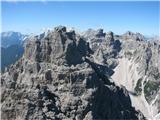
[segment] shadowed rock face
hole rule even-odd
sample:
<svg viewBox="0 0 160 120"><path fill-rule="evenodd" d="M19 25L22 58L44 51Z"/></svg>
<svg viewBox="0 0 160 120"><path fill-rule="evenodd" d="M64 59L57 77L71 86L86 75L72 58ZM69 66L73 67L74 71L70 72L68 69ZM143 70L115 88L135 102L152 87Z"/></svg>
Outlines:
<svg viewBox="0 0 160 120"><path fill-rule="evenodd" d="M47 35L46 37L41 40L36 39L38 38L34 38L30 41L27 42L30 42L26 45L26 49L25 56L27 59L34 58L33 59L38 62L42 62L44 61L49 63L53 63L59 65L65 64L65 63L69 65L75 65L82 62L82 57L86 55L88 51L88 47L86 42L82 39L80 38L76 38L75 32L74 31L66 32L66 28L62 26L55 28L55 30ZM33 54L33 57L32 56Z"/></svg>
<svg viewBox="0 0 160 120"><path fill-rule="evenodd" d="M31 38L26 45L24 54L22 58L15 64L10 67L2 76L2 100L1 98L2 106L2 120L9 120L43 120L52 119L50 120L59 119L89 120L98 119L145 119L142 113L134 109L131 105L131 101L127 90L123 87L119 87L114 84L109 78L113 73L112 67L117 65L115 59L120 50L120 43L115 41L111 32L104 42L106 44L102 46L103 53L102 54L104 61L106 61L108 54L112 56L113 52L115 52L113 60L105 62L100 62L97 61L98 57L98 53L89 47L88 43L82 38L77 36L74 31L67 32L66 28L62 26L54 28L54 31L49 32L44 38L40 39L36 37ZM108 47L107 46L114 49L108 52L103 50ZM103 33L100 29L97 37ZM107 40L111 44L107 44ZM119 47L115 47L115 45Z"/></svg>

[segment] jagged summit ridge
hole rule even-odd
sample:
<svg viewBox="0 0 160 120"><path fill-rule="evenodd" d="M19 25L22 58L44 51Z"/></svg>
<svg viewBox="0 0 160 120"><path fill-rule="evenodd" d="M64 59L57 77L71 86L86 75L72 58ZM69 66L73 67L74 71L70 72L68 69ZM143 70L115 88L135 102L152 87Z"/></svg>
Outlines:
<svg viewBox="0 0 160 120"><path fill-rule="evenodd" d="M26 42L24 55L18 62L10 67L6 72L2 74L2 119L9 119L7 120L16 119L26 120L69 119L83 120L94 119L145 119L143 114L132 106L132 101L130 98L130 94L126 88L118 85L111 77L116 71L113 71L119 63L119 58L126 56L130 60L133 56L126 53L130 50L129 43L131 42L135 45L140 42L131 40L126 43L128 44L123 43L115 36L113 32L104 33L102 29L95 32L91 38L91 36L77 35L75 31L67 31L66 27L62 26L58 26L53 31L49 31L45 36L41 37L33 36ZM146 52L146 57L148 57L148 69L151 60L148 56L150 52ZM144 47L147 43L141 41ZM139 55L135 52L136 58L138 59ZM155 45L153 49L157 49Z"/></svg>
<svg viewBox="0 0 160 120"><path fill-rule="evenodd" d="M29 43L26 46L26 50L24 56L25 58L30 59L30 58L36 61L41 62L45 61L46 62L54 63L60 65L64 64L75 65L82 62L82 57L87 55L89 51L88 44L81 38L76 37L76 35L74 31L70 31L68 32L66 31L66 27L60 26L61 27L56 27L53 31L47 34L46 37L45 37L40 40L36 37L27 42Z"/></svg>

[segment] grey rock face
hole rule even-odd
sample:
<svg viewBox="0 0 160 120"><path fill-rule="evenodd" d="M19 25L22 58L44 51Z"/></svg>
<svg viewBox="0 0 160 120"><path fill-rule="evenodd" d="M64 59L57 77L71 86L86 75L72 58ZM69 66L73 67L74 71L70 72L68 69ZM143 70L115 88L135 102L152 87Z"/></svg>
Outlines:
<svg viewBox="0 0 160 120"><path fill-rule="evenodd" d="M120 42L114 39L113 33L109 33L108 36L103 36L105 35L101 29L96 36L98 38L102 36L104 41L101 48L96 49L89 48L89 44L81 37L77 37L74 31L67 32L66 28L62 26L56 28L40 40L36 37L31 38L27 43L25 48L25 52L22 58L15 64L10 67L6 72L2 74L2 119L5 120L37 120L72 119L76 120L109 119L145 119L142 113L136 110L132 106L128 91L123 87L116 86L113 81L110 81L109 77L113 72L113 68L118 64L116 60L121 46ZM107 46L111 50L108 54ZM97 62L96 59L102 62L103 64ZM106 61L107 58L113 58L109 60ZM98 53L96 50L102 51Z"/></svg>
<svg viewBox="0 0 160 120"><path fill-rule="evenodd" d="M140 114L132 106L131 108L131 103L130 99L126 90L115 86L116 85L104 84L105 83L110 83L104 75L102 78L102 74L95 72L98 66L93 63L94 67L90 67L89 63L85 62L83 68L75 67L66 67L65 69L59 68L50 70L43 74L48 77L39 77L43 73L39 73L35 76L34 72L28 76L28 82L23 77L21 82L18 82L22 75L20 74L15 81L14 88L3 81L4 91L2 95L3 96L2 101L3 105L2 106L2 113L3 111L2 119L19 119L17 118L26 119L86 119L86 117L97 119L108 119L110 118L115 119L119 118L128 119L132 118L137 119ZM45 74L50 74L50 71L53 77L52 79ZM87 114L92 113L90 116ZM2 78L5 80L7 78ZM23 83L26 81L28 83Z"/></svg>
<svg viewBox="0 0 160 120"><path fill-rule="evenodd" d="M103 29L94 30L92 29L88 29L83 35L84 39L88 42L90 43L90 47L93 51L97 50L100 45L104 39L106 34L106 33L103 32Z"/></svg>
<svg viewBox="0 0 160 120"><path fill-rule="evenodd" d="M132 87L133 87L135 91L132 91L132 95L137 95L138 98L139 96L144 94L144 99L142 100L148 104L144 109L149 109L148 114L152 114L150 119L160 119L159 112L159 100L157 96L159 96L160 86L160 76L159 78L160 72L160 66L159 62L160 54L159 49L160 51L160 43L158 38L154 38L146 42L146 38L142 35L140 33L136 33L128 32L122 35L114 35L113 32L109 32L105 34L105 36L98 37L94 36L96 31L91 30L86 32L85 36L89 42L91 48L93 52L93 57L95 62L102 65L106 65L111 69L117 68L119 63L118 59L124 58L128 60L131 64L128 72L130 71L132 66L137 65L138 65L134 70L133 72L133 69L131 75L134 79L138 76L140 78L138 78L134 81L128 79L126 82L128 81L132 84L133 83ZM127 62L124 66L125 72L127 72ZM126 76L121 75L124 77Z"/></svg>
<svg viewBox="0 0 160 120"><path fill-rule="evenodd" d="M66 28L62 26L58 27L56 27L54 31L50 33L44 38L41 40L37 40L39 39L35 38L29 42L26 46L26 48L25 57L28 59L32 58L38 62L40 62L45 61L50 63L54 63L58 65L67 64L71 65L75 65L81 62L82 62L82 57L86 55L88 51L88 46L86 42L83 39L79 38L77 39L74 31L68 32L66 32ZM33 56L33 57L29 55L32 54ZM82 48L84 49L81 49Z"/></svg>
<svg viewBox="0 0 160 120"><path fill-rule="evenodd" d="M152 101L157 94L159 90L160 84L159 85L160 79L160 75L159 77L160 72L159 69L160 67L158 63L159 59L158 59L160 55L159 52L159 45L154 43L153 41L149 42L143 42L131 41L133 42L124 43L123 45L123 49L125 52L125 56L134 61L134 62L139 64L139 68L138 66L137 70L141 76L147 76L148 80L148 81L145 88L145 96L148 101L148 102ZM147 87L148 85L153 87L154 85L154 90L153 88L149 88Z"/></svg>
<svg viewBox="0 0 160 120"><path fill-rule="evenodd" d="M134 87L136 94L143 95L144 95L144 98L149 106L149 108L147 108L152 110L147 112L152 115L149 115L153 117L149 119L159 119L160 117L159 115L158 117L159 111L159 100L157 96L159 96L160 86L160 78L159 73L160 75L159 67L160 69L159 58L160 54L159 50L160 50L159 46L160 42L158 40L154 41L154 39L149 41L144 41L146 40L140 41L136 41L138 40L128 38L124 40L124 39L119 38L122 42L122 49L121 53L123 58L127 58L128 60L134 62L131 64L135 65L136 64L138 65L135 71L139 77L139 80L137 77L137 83ZM155 112L150 112L153 111Z"/></svg>
<svg viewBox="0 0 160 120"><path fill-rule="evenodd" d="M144 40L144 36L143 35L139 33L134 33L129 31L127 32L126 33L122 35L122 37L124 40L128 40L128 39L136 41L143 41Z"/></svg>

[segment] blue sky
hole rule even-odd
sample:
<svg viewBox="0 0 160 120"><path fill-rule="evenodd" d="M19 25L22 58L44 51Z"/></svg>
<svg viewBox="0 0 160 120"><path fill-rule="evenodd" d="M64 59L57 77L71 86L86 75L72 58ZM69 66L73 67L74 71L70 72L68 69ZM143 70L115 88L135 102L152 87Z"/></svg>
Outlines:
<svg viewBox="0 0 160 120"><path fill-rule="evenodd" d="M52 28L58 25L63 25L76 28L82 31L91 28L97 29L100 28L104 28L105 31L112 31L118 34L122 34L128 30L135 32L139 32L148 35L159 35L160 33L159 29L160 19L160 2L126 2L128 1L122 2L100 2L96 1L92 2L63 2L65 1L57 2L35 2L2 2L2 31L11 31L9 30L18 31L24 33L37 33L41 31L45 28Z"/></svg>

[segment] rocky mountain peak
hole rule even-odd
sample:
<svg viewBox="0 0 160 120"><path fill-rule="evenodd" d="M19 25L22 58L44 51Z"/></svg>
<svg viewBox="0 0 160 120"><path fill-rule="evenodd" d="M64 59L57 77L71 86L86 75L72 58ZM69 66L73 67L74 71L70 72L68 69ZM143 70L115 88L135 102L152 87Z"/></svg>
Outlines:
<svg viewBox="0 0 160 120"><path fill-rule="evenodd" d="M143 35L139 33L134 33L130 31L127 31L126 33L122 35L122 38L126 40L131 40L140 41L144 41L145 39Z"/></svg>
<svg viewBox="0 0 160 120"><path fill-rule="evenodd" d="M89 29L82 34L84 37L88 39L91 39L98 38L96 39L100 38L104 38L105 37L105 33L104 33L103 29L99 28L101 29L93 30L95 29Z"/></svg>
<svg viewBox="0 0 160 120"><path fill-rule="evenodd" d="M134 101L132 101L131 94L137 97L139 92L143 92L143 93L147 100L155 99L157 94L159 81L159 74L154 74L159 72L155 64L157 61L156 57L158 52L157 47L153 46L148 46L148 43L144 41L134 41L134 40L122 42L117 37L116 40L113 32L104 33L102 29L96 30L91 30L82 35L77 35L75 31L67 31L67 28L63 26L54 27L54 30L49 32L44 37L29 37L25 47L25 51L22 58L13 65L8 68L2 75L2 120L9 120L15 119L25 120L70 119L78 120L109 119L137 119L141 120L145 118L141 111L134 107L133 106ZM128 76L123 78L130 78L125 81L119 79L123 74L117 77L117 69L125 74L126 70ZM129 73L131 68L138 64L139 65L136 69L136 66L133 73ZM130 84L134 83L134 87L135 91L131 91ZM139 76L136 80L129 77L134 75ZM153 81L145 79L147 76L152 78L155 77ZM146 85L142 83L145 87L143 89L140 83L145 80ZM149 89L150 85L155 87L154 91ZM121 62L121 59L126 59L125 63ZM127 36L134 36L130 32ZM127 63L131 63L127 66L122 66ZM155 104L159 103L157 98ZM124 85L128 82L129 86ZM129 82L131 78L134 81ZM134 47L136 50L132 51ZM114 79L111 78L115 75ZM147 71L145 75L145 70Z"/></svg>
<svg viewBox="0 0 160 120"><path fill-rule="evenodd" d="M108 31L110 32L107 32L105 37L106 39L107 40L111 42L115 41L114 40L114 33L112 31Z"/></svg>
<svg viewBox="0 0 160 120"><path fill-rule="evenodd" d="M54 28L54 31L61 32L66 32L66 27L64 26L58 26Z"/></svg>
<svg viewBox="0 0 160 120"><path fill-rule="evenodd" d="M75 65L81 62L82 62L82 57L86 55L87 54L88 46L86 42L81 38L76 38L76 36L75 31L71 31L67 32L66 29L67 28L63 26L59 26L55 28L53 32L48 33L45 38L43 38L40 40L39 40L35 37L28 41L28 44L26 44L25 54L24 56L25 58L34 60L38 62L46 62L58 64L60 65L65 63L71 65L71 64Z"/></svg>
<svg viewBox="0 0 160 120"><path fill-rule="evenodd" d="M99 29L95 32L95 36L98 37L105 37L105 32L104 34L103 29Z"/></svg>

